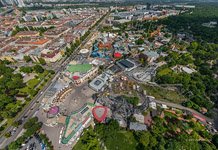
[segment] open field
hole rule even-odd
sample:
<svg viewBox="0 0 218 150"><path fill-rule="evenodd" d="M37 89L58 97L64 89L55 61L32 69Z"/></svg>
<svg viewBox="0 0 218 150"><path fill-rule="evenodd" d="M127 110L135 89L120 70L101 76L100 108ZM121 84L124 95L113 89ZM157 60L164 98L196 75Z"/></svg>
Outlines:
<svg viewBox="0 0 218 150"><path fill-rule="evenodd" d="M155 97L156 99L161 100L177 103L181 103L187 100L186 99L184 96L183 96L177 91L168 90L168 89L155 86L146 85L142 85L145 90L146 90L147 94Z"/></svg>

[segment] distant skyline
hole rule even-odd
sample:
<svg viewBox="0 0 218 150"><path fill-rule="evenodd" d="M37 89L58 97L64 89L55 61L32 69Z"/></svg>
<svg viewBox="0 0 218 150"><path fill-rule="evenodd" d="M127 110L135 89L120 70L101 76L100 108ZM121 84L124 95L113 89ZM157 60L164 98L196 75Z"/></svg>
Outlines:
<svg viewBox="0 0 218 150"><path fill-rule="evenodd" d="M64 2L62 3L71 2L135 2L135 3L139 2L148 3L146 2L153 3L175 3L192 2L218 2L218 0L0 0L0 7L5 6L15 5L19 7L25 7L25 4L36 3L55 3L60 2L58 3Z"/></svg>

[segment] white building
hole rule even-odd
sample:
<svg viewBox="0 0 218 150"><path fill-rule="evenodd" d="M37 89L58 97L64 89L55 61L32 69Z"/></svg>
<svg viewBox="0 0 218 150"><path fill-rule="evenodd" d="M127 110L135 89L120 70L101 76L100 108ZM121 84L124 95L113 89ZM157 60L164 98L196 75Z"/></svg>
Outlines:
<svg viewBox="0 0 218 150"><path fill-rule="evenodd" d="M98 92L104 89L104 87L108 84L109 76L108 74L104 73L103 73L97 77L93 80L91 80L93 81L89 83L89 87Z"/></svg>

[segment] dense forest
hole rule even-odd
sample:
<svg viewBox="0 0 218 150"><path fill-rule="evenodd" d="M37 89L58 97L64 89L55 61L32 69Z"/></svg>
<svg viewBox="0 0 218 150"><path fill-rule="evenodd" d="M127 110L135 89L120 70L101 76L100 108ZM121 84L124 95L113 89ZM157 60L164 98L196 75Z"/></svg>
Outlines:
<svg viewBox="0 0 218 150"><path fill-rule="evenodd" d="M218 11L217 6L201 6L190 12L177 16L173 16L163 20L159 21L158 24L165 24L169 31L174 33L175 37L179 33L184 33L188 36L193 35L194 41L187 45L185 42L179 41L175 38L172 42L176 45L180 45L180 51L186 51L186 53L178 53L174 51L171 51L171 48L166 46L163 50L169 54L168 56L163 59L168 64L158 69L158 72L156 78L156 82L163 84L182 84L183 94L191 100L184 103L185 106L193 108L200 111L201 107L206 107L209 111L214 106L218 107L218 82L217 78L218 62L218 44L217 46L218 38L218 25L211 28L203 26L202 23L207 23L211 21L216 22L218 21ZM177 65L190 66L196 69L197 72L191 74L183 73L177 73L171 70L172 67ZM206 113L211 116L210 112Z"/></svg>
<svg viewBox="0 0 218 150"><path fill-rule="evenodd" d="M165 113L165 118L158 117L154 118L154 123L149 131L132 131L122 128L120 128L118 123L114 120L110 120L107 124L97 124L94 129L90 128L87 130L73 149L74 150L97 150L104 149L112 150L116 149L125 150L177 150L181 149L204 150L211 150L216 149L217 144L218 140L216 136L213 136L207 132L203 126L199 123L190 121L186 122L180 120L171 113ZM213 143L209 142L209 141L213 140Z"/></svg>
<svg viewBox="0 0 218 150"><path fill-rule="evenodd" d="M163 59L168 63L157 70L158 72L156 78L156 82L163 84L182 84L183 94L187 96L191 100L184 103L185 106L193 108L199 111L201 107L205 107L210 111L214 104L217 108L218 98L217 100L218 86L218 81L215 77L217 73L218 67L217 61L218 57L218 44L201 44L197 42L193 42L187 49L188 52L184 54L179 54L176 52L169 52L168 51L169 55ZM194 66L197 72L190 74L184 73L183 72L179 73L175 72L169 68L177 65L189 65ZM210 102L213 101L214 103Z"/></svg>
<svg viewBox="0 0 218 150"><path fill-rule="evenodd" d="M214 27L207 27L203 26L203 23L216 22L218 22L218 6L216 3L215 6L200 6L193 10L191 10L185 13L178 16L172 16L160 21L161 22L158 23L167 25L167 29L168 28L175 33L184 32L186 32L194 35L194 36L198 41L205 42L214 43L218 43L218 25L217 25Z"/></svg>
<svg viewBox="0 0 218 150"><path fill-rule="evenodd" d="M0 61L0 100L1 98L0 105L0 109L1 113L0 116L0 120L2 120L4 118L11 118L15 116L20 110L22 107L21 101L16 101L16 96L19 92L19 89L23 88L25 85L23 82L23 78L21 74L17 73L14 73L14 70L11 68L6 66L6 63L8 63L4 61Z"/></svg>

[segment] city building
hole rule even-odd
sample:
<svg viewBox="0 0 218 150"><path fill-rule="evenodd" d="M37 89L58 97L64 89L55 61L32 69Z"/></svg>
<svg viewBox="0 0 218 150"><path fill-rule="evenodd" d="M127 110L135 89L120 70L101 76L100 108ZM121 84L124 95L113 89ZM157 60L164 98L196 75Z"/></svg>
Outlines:
<svg viewBox="0 0 218 150"><path fill-rule="evenodd" d="M16 36L17 37L34 37L39 36L39 32L35 31L21 31L17 33Z"/></svg>
<svg viewBox="0 0 218 150"><path fill-rule="evenodd" d="M139 131L147 131L147 126L144 124L143 124L136 122L130 122L129 128L130 130Z"/></svg>
<svg viewBox="0 0 218 150"><path fill-rule="evenodd" d="M57 50L53 50L45 49L41 52L41 57L44 58L46 62L55 62L61 59L62 57L61 51Z"/></svg>
<svg viewBox="0 0 218 150"><path fill-rule="evenodd" d="M119 67L120 67L125 71L130 71L135 68L137 67L135 63L132 61L128 59L124 59L119 61L116 63Z"/></svg>

